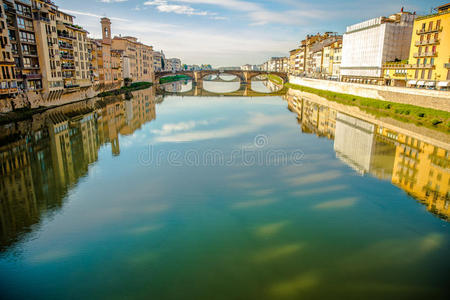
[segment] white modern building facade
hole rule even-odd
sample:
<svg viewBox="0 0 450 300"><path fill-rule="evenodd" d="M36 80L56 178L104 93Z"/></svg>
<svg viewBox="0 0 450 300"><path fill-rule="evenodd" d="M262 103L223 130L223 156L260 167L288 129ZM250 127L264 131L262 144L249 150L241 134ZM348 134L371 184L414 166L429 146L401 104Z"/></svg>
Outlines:
<svg viewBox="0 0 450 300"><path fill-rule="evenodd" d="M340 68L340 74L343 81L370 83L382 83L382 67L385 62L408 59L415 15L404 11L387 17L379 17L347 27L346 32L343 37L342 61Z"/></svg>

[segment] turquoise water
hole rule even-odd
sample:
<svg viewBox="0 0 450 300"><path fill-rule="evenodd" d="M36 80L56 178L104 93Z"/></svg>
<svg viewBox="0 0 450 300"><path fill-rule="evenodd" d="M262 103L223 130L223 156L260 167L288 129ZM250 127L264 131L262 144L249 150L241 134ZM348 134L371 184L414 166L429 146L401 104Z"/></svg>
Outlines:
<svg viewBox="0 0 450 300"><path fill-rule="evenodd" d="M292 99L277 97L158 97L148 90L136 93L131 100L115 99L96 103L73 112L63 111L45 117L49 121L28 131L17 125L3 128L2 148L1 219L0 285L3 299L322 299L445 299L448 294L450 231L447 220L448 206L448 161L446 148L409 136L421 142L417 160L441 157L441 164L428 170L424 180L418 172L416 184L425 181L444 180L429 200L404 187L397 168L404 146L399 132L394 142L369 122L324 106L304 102L301 109L290 111ZM314 110L328 114L324 121L313 116ZM19 163L6 168L12 156ZM366 154L367 143L372 143Z"/></svg>

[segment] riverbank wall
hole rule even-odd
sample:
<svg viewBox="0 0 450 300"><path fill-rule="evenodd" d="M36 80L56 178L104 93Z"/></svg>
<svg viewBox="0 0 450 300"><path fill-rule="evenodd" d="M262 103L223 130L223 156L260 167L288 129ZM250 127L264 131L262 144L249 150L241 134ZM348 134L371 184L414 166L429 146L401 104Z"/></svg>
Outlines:
<svg viewBox="0 0 450 300"><path fill-rule="evenodd" d="M367 85L363 84L340 82L325 80L313 79L294 76L289 76L289 81L290 83L333 92L348 94L364 97L393 102L412 105L429 108L446 111L450 111L450 91L441 91L385 86Z"/></svg>
<svg viewBox="0 0 450 300"><path fill-rule="evenodd" d="M59 91L48 92L46 93L34 92L20 93L17 97L8 99L0 100L0 113L8 113L21 108L35 109L41 107L50 107L59 106L76 102L95 97L100 93L115 90L120 88L122 84L117 84L115 85L80 87L72 89L67 89Z"/></svg>

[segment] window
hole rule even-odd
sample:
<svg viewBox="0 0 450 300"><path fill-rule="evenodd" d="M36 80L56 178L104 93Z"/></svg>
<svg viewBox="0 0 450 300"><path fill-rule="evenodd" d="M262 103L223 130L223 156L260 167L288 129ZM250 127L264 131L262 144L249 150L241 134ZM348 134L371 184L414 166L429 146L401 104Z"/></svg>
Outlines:
<svg viewBox="0 0 450 300"><path fill-rule="evenodd" d="M432 71L434 70L429 70L428 75L428 79L431 80L432 78Z"/></svg>
<svg viewBox="0 0 450 300"><path fill-rule="evenodd" d="M422 70L421 75L421 79L424 79L425 75L425 70Z"/></svg>
<svg viewBox="0 0 450 300"><path fill-rule="evenodd" d="M430 21L429 23L428 30L432 30L433 25L433 21Z"/></svg>
<svg viewBox="0 0 450 300"><path fill-rule="evenodd" d="M432 65L433 67L434 63L434 58L431 58L430 61L430 65Z"/></svg>
<svg viewBox="0 0 450 300"><path fill-rule="evenodd" d="M440 26L441 20L437 20L436 25L436 29L439 30L440 28Z"/></svg>

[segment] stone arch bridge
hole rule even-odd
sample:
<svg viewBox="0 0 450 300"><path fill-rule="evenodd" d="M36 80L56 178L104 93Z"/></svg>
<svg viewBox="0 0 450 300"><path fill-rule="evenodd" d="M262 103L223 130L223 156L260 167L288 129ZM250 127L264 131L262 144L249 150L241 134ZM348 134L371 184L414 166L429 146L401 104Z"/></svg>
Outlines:
<svg viewBox="0 0 450 300"><path fill-rule="evenodd" d="M200 71L189 71L167 72L155 72L155 82L159 83L159 79L163 77L179 75L184 75L190 77L195 85L202 87L204 78L211 75L217 75L226 74L233 75L237 76L240 80L241 84L245 84L249 85L254 77L262 75L274 75L282 79L284 83L288 83L288 77L287 73L283 72L252 71L234 70L204 70Z"/></svg>

